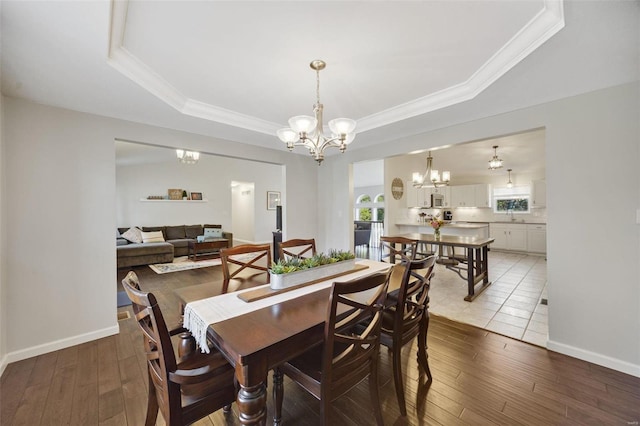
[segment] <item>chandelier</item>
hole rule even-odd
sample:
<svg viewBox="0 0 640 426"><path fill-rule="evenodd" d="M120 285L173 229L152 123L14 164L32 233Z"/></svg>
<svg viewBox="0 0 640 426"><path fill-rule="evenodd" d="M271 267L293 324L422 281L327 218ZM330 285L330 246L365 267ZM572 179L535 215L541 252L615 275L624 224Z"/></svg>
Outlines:
<svg viewBox="0 0 640 426"><path fill-rule="evenodd" d="M513 186L513 184L511 180L511 173L512 169L507 169L508 173L508 177L507 188L512 188Z"/></svg>
<svg viewBox="0 0 640 426"><path fill-rule="evenodd" d="M320 85L319 72L326 67L326 63L321 60L315 60L310 63L310 67L316 71L316 102L313 107L314 117L301 115L290 118L288 122L290 127L278 130L277 134L281 141L285 143L290 152L296 146L305 146L320 166L324 158L324 152L327 147L336 147L343 153L355 137L354 131L357 123L354 120L346 118L338 118L327 122L332 134L330 138L323 134L323 106L320 102L319 89Z"/></svg>
<svg viewBox="0 0 640 426"><path fill-rule="evenodd" d="M190 151L186 151L181 149L176 149L176 154L178 159L181 163L188 164L194 164L198 162L200 154L199 152Z"/></svg>
<svg viewBox="0 0 640 426"><path fill-rule="evenodd" d="M503 167L503 163L502 159L498 158L497 154L497 150L498 146L496 145L494 146L493 147L494 151L494 155L492 159L489 162L489 170L495 170L499 168Z"/></svg>
<svg viewBox="0 0 640 426"><path fill-rule="evenodd" d="M427 160L427 165L425 173L421 175L418 171L413 173L412 178L413 186L419 188L448 186L451 178L451 175L449 171L442 171L442 180L438 170L433 169L432 165L433 159L429 150Z"/></svg>

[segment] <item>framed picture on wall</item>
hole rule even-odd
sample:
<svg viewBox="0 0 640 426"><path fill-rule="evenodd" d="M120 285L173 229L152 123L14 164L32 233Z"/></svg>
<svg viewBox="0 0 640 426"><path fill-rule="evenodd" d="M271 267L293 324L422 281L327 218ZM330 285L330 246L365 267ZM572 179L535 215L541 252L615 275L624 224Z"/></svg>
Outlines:
<svg viewBox="0 0 640 426"><path fill-rule="evenodd" d="M272 191L267 191L267 210L276 210L276 208L280 203L280 192Z"/></svg>
<svg viewBox="0 0 640 426"><path fill-rule="evenodd" d="M191 192L191 200L202 200L202 193L200 192Z"/></svg>

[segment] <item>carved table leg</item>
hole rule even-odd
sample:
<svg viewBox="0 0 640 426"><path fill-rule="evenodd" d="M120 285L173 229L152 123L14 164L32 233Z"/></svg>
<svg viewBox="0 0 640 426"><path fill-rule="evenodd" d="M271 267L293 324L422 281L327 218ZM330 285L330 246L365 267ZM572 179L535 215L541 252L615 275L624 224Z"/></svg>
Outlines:
<svg viewBox="0 0 640 426"><path fill-rule="evenodd" d="M187 355L196 351L196 346L195 339L190 332L184 332L179 334L180 341L178 348L178 356L182 358Z"/></svg>
<svg viewBox="0 0 640 426"><path fill-rule="evenodd" d="M247 387L240 385L240 389L237 396L237 405L239 412L239 420L244 425L266 425L266 387L264 383L260 383L258 386Z"/></svg>

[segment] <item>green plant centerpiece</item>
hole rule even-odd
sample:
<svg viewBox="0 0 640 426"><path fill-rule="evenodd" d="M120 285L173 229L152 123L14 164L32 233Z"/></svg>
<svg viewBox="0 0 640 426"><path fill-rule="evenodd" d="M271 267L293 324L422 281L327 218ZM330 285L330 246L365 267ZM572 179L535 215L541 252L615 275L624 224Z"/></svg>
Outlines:
<svg viewBox="0 0 640 426"><path fill-rule="evenodd" d="M327 254L319 253L309 258L300 258L294 257L287 259L280 259L272 264L270 268L270 284L272 289L281 289L322 279L322 278L334 276L352 270L355 263L355 255L350 252L332 249Z"/></svg>

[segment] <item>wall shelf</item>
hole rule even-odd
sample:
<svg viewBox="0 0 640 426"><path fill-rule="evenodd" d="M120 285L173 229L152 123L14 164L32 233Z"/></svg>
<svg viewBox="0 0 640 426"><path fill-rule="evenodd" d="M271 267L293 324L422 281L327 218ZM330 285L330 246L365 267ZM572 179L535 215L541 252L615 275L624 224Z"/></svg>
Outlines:
<svg viewBox="0 0 640 426"><path fill-rule="evenodd" d="M180 200L158 199L150 199L142 198L141 197L140 202L162 203L204 203L208 202L208 199L198 200Z"/></svg>

